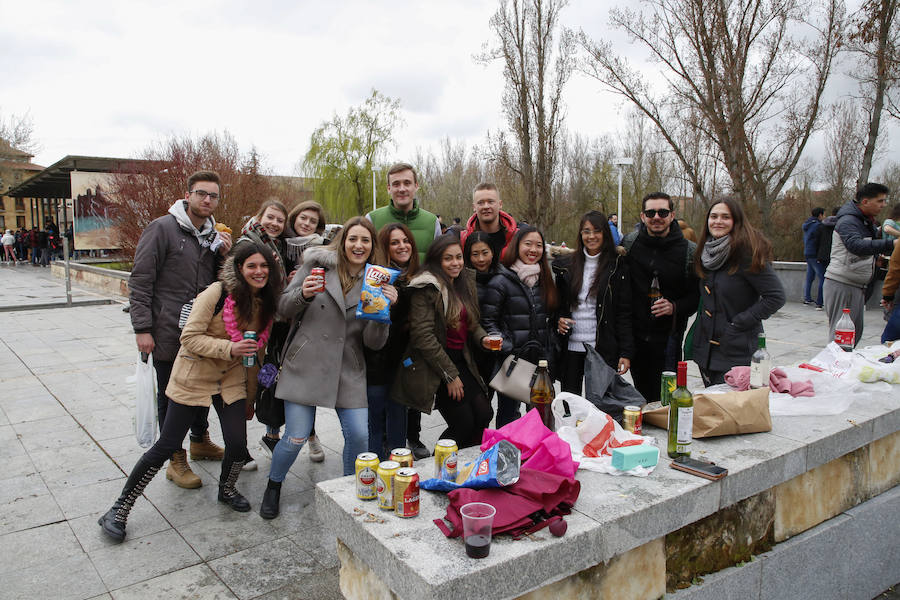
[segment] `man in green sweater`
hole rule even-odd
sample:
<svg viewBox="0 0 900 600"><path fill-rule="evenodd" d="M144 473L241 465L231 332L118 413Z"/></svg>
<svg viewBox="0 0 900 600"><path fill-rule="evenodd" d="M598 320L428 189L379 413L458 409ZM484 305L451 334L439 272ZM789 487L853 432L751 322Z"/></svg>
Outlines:
<svg viewBox="0 0 900 600"><path fill-rule="evenodd" d="M413 234L419 255L420 263L424 261L425 255L430 245L436 237L442 235L440 224L436 215L419 207L419 203L415 196L418 189L417 177L414 168L405 162L392 165L388 172L388 192L391 197L390 205L369 212L366 216L379 231L387 223L398 222L407 225Z"/></svg>
<svg viewBox="0 0 900 600"><path fill-rule="evenodd" d="M379 231L386 224L397 222L405 224L412 232L418 252L420 264L424 262L427 251L433 241L442 234L441 225L436 215L419 207L419 203L415 196L419 186L414 168L408 163L396 163L388 170L388 192L391 198L390 205L369 212L366 216ZM413 409L408 409L407 438L416 460L428 457L431 453L420 440L421 426L421 413Z"/></svg>

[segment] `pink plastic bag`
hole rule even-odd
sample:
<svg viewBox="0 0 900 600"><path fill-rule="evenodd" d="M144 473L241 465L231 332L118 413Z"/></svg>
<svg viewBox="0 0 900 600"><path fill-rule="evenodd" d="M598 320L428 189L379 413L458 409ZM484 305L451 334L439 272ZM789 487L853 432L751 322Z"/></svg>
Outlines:
<svg viewBox="0 0 900 600"><path fill-rule="evenodd" d="M506 425L498 430L484 429L481 447L482 452L501 440L507 440L521 450L523 463L522 467L573 478L579 464L572 459L572 452L569 444L545 426L537 410L533 408L523 417Z"/></svg>

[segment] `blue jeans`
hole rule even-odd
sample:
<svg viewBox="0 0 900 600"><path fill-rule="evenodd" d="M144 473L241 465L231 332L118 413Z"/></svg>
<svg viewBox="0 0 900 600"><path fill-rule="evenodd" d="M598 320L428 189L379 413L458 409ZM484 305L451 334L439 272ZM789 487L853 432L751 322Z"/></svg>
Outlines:
<svg viewBox="0 0 900 600"><path fill-rule="evenodd" d="M812 284L815 278L818 277L818 293L816 305L820 307L823 306L823 288L826 266L814 258L806 258L807 270L804 291L804 302L812 302L811 291Z"/></svg>
<svg viewBox="0 0 900 600"><path fill-rule="evenodd" d="M269 478L273 481L282 483L310 434L315 420L316 407L285 401L285 433L274 448ZM366 451L368 442L368 408L347 409L337 408L336 412L340 421L344 438L343 459L343 475L352 475L355 470L355 460L358 454Z"/></svg>
<svg viewBox="0 0 900 600"><path fill-rule="evenodd" d="M900 339L900 306L895 306L890 315L881 337L881 343L883 343Z"/></svg>
<svg viewBox="0 0 900 600"><path fill-rule="evenodd" d="M405 447L406 437L407 407L399 404L390 399L390 385L371 385L367 387L368 407L368 450L377 454L382 460L386 460L391 449ZM382 438L386 438L387 450L382 445Z"/></svg>

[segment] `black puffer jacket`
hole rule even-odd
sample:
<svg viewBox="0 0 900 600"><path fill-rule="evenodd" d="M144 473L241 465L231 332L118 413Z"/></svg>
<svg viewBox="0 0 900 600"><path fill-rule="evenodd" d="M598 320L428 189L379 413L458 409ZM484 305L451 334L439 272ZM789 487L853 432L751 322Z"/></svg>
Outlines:
<svg viewBox="0 0 900 600"><path fill-rule="evenodd" d="M616 255L599 273L601 294L596 299L596 329L595 348L610 366L617 367L619 358L633 359L634 355L634 345L632 327L632 296L629 272L623 256ZM553 270L556 276L556 284L560 299L559 311L555 321L560 317L571 318L573 308L578 299L578 293L571 290L572 275L571 270L573 259L570 255L556 259L553 264ZM562 350L566 350L567 338L562 338Z"/></svg>
<svg viewBox="0 0 900 600"><path fill-rule="evenodd" d="M693 252L696 245L685 238L679 226L673 223L665 237L650 236L642 224L639 230L628 234L623 240L623 246L628 249L627 260L632 287L634 338L638 340L665 345L672 332L683 327L686 321L697 309L699 298L698 279L692 268ZM662 296L675 305L675 316L653 317L650 311L649 290L655 272L658 276Z"/></svg>
<svg viewBox="0 0 900 600"><path fill-rule="evenodd" d="M526 359L536 361L543 357L551 361L550 342L549 317L544 305L541 282L529 289L520 279L517 274L504 266L500 265L495 276L489 282L482 303L482 323L486 332L499 331L503 337L503 347L498 357L500 361L515 350L519 350L530 340L537 341L542 350L541 356L525 355Z"/></svg>

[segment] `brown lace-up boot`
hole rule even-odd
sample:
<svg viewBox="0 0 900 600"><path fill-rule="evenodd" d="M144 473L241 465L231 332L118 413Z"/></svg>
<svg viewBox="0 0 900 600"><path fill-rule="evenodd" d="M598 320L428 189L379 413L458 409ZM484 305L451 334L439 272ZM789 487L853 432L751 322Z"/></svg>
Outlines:
<svg viewBox="0 0 900 600"><path fill-rule="evenodd" d="M191 460L215 460L219 461L223 459L224 455L224 449L211 441L208 431L200 437L195 437L192 433L190 444L190 456Z"/></svg>
<svg viewBox="0 0 900 600"><path fill-rule="evenodd" d="M190 468L187 461L186 450L180 449L173 454L166 470L166 478L182 488L189 489L195 489L202 486L202 481Z"/></svg>

